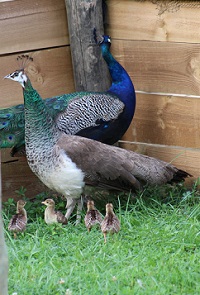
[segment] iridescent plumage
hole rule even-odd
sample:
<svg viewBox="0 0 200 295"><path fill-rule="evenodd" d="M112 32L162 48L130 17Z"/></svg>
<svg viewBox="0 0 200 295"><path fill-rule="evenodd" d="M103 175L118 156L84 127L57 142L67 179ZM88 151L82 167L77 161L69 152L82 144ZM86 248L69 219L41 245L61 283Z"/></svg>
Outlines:
<svg viewBox="0 0 200 295"><path fill-rule="evenodd" d="M62 95L44 100L49 113L55 121L55 125L58 129L67 134L74 134L96 140L108 144L113 144L121 138L128 128L132 120L135 109L135 93L133 84L128 74L122 66L115 60L110 51L111 40L109 36L103 36L99 44L104 58L108 66L110 72L112 83L109 89L104 92L76 92ZM12 148L11 156L24 151L24 106L23 104L0 110L0 148Z"/></svg>

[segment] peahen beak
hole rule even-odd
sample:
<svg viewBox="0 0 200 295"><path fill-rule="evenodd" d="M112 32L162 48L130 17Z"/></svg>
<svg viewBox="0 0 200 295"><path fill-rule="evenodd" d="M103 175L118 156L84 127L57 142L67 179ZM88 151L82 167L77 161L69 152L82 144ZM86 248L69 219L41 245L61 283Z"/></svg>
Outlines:
<svg viewBox="0 0 200 295"><path fill-rule="evenodd" d="M6 76L2 79L7 79L5 78L10 79L11 79L11 75L10 74Z"/></svg>
<svg viewBox="0 0 200 295"><path fill-rule="evenodd" d="M18 70L14 72L5 76L4 79L9 79L20 83L23 88L25 88L25 85L28 79L26 75L23 70Z"/></svg>

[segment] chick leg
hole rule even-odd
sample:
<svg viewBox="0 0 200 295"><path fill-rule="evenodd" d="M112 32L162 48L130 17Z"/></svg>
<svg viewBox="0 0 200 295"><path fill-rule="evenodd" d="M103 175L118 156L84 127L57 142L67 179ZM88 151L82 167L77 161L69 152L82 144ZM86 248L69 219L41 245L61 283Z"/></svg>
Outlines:
<svg viewBox="0 0 200 295"><path fill-rule="evenodd" d="M104 243L106 243L106 232L103 233L104 237Z"/></svg>

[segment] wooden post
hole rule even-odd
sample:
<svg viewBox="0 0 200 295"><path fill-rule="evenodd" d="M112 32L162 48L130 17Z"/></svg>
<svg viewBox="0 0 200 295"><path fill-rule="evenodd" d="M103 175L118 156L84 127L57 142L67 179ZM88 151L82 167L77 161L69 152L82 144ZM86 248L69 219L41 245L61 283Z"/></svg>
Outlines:
<svg viewBox="0 0 200 295"><path fill-rule="evenodd" d="M99 46L95 44L93 34L93 29L96 28L98 34L103 34L103 25L102 4L102 0L65 0L67 13L69 34L70 38L71 53L72 57L73 68L76 91L103 91L107 90L110 84L110 80L108 71L107 66L101 55L101 52Z"/></svg>
<svg viewBox="0 0 200 295"><path fill-rule="evenodd" d="M1 211L2 193L1 176L1 150L0 153L0 291L1 295L8 295L8 264L7 251L4 238L3 224L2 220Z"/></svg>

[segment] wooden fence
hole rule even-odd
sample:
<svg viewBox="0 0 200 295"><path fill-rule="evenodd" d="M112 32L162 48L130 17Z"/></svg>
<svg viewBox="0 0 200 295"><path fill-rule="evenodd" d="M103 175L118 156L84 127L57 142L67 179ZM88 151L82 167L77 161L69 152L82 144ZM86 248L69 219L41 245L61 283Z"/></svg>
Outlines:
<svg viewBox="0 0 200 295"><path fill-rule="evenodd" d="M200 4L196 1L154 1L108 0L107 32L112 38L112 53L116 58L126 69L130 75L137 91L137 107L135 116L132 123L121 144L125 148L132 149L173 163L179 167L186 170L196 178L200 176L200 29ZM29 75L34 86L44 98L74 91L73 71L72 67L65 4L65 0L44 0L36 1L17 0L6 2L0 2L0 77L3 77L17 68L16 57L19 53L30 53L36 62L29 69ZM2 179L3 199L16 196L15 190L23 186L27 188L27 196L32 196L46 189L31 172L24 158L20 158L14 162L10 162L9 150L2 150ZM21 87L16 84L0 78L0 107L6 107L23 102Z"/></svg>

